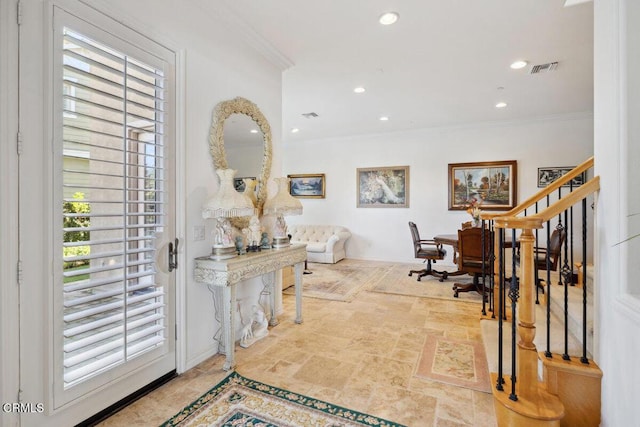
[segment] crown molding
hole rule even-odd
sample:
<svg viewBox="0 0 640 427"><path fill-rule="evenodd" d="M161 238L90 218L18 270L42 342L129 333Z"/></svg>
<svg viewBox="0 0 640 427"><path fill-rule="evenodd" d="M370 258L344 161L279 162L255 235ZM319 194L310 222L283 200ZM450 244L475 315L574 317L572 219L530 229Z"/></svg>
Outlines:
<svg viewBox="0 0 640 427"><path fill-rule="evenodd" d="M239 39L260 54L272 64L282 71L292 67L295 63L272 44L260 35L255 29L242 19L225 2L217 2L213 3L205 0L192 0L205 12L212 15L231 31L238 35Z"/></svg>

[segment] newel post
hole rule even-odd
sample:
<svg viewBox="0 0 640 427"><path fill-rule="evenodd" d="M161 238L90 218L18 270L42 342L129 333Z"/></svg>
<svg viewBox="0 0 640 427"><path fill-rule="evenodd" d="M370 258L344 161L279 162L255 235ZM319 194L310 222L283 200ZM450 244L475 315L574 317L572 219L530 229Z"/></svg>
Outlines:
<svg viewBox="0 0 640 427"><path fill-rule="evenodd" d="M530 398L537 394L537 382L538 357L536 348L533 342L536 334L535 320L535 302L536 288L534 270L534 249L535 239L531 228L524 228L520 237L520 263L518 317L518 323L517 364L517 392L521 397Z"/></svg>

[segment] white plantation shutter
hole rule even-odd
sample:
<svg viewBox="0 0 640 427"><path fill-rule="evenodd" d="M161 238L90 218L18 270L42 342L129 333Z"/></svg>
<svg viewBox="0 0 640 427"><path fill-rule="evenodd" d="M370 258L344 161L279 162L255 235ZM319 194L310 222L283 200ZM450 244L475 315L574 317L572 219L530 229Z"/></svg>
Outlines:
<svg viewBox="0 0 640 427"><path fill-rule="evenodd" d="M109 369L122 364L161 345L166 339L166 290L156 282L156 235L162 232L166 219L164 162L165 85L163 72L68 28L64 28L62 57L63 77L62 151L63 239L63 273L60 282L64 297L61 314L63 325L63 365L64 387L68 388Z"/></svg>

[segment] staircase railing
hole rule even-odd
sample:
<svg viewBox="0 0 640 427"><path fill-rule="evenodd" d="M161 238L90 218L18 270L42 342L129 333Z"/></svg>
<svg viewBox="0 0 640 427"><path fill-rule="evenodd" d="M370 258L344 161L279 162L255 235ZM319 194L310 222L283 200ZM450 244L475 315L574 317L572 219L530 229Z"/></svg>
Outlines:
<svg viewBox="0 0 640 427"><path fill-rule="evenodd" d="M587 171L593 168L594 159L590 158L551 184L506 213L497 214L485 213L481 215L483 225L495 232L494 254L490 254L493 268L488 289L493 289L492 297L483 302L483 314L486 314L486 303L493 319L498 318L498 372L494 373L494 397L498 403L496 407L500 425L500 408L516 413L525 420L521 424L511 421L509 425L525 425L532 420L547 420L553 425L565 415L565 407L558 396L550 395L538 380L538 354L534 340L536 336L536 306L540 301L540 294L544 292L546 299L546 347L541 357L550 359L554 357L551 346L552 338L552 322L557 322L551 312L551 294L556 292L556 280L564 293L563 304L562 360L572 361L569 351L569 288L578 285L582 287L581 351L579 361L588 366L588 316L587 269L590 243L588 237L593 217L591 212L599 186L599 176L584 182ZM553 229L564 237L555 269L552 273L551 254ZM539 273L541 259L546 259L545 268ZM576 266L582 270L580 275L573 272ZM504 367L511 365L509 374L503 371ZM577 283L576 276L581 277L582 283ZM507 347L511 341L511 352Z"/></svg>

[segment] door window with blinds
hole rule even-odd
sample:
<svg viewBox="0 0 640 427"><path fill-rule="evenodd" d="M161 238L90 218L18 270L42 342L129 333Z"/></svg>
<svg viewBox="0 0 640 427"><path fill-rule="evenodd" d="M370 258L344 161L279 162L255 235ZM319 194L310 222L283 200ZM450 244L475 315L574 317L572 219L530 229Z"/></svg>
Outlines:
<svg viewBox="0 0 640 427"><path fill-rule="evenodd" d="M165 232L167 217L166 137L166 91L164 70L68 27L63 27L60 64L62 112L57 119L61 121L61 153L61 183L59 207L62 211L60 228L62 239L59 285L62 306L57 311L63 335L59 358L64 389L68 389L153 351L166 344L168 329L166 283L161 279L156 264L159 237Z"/></svg>

